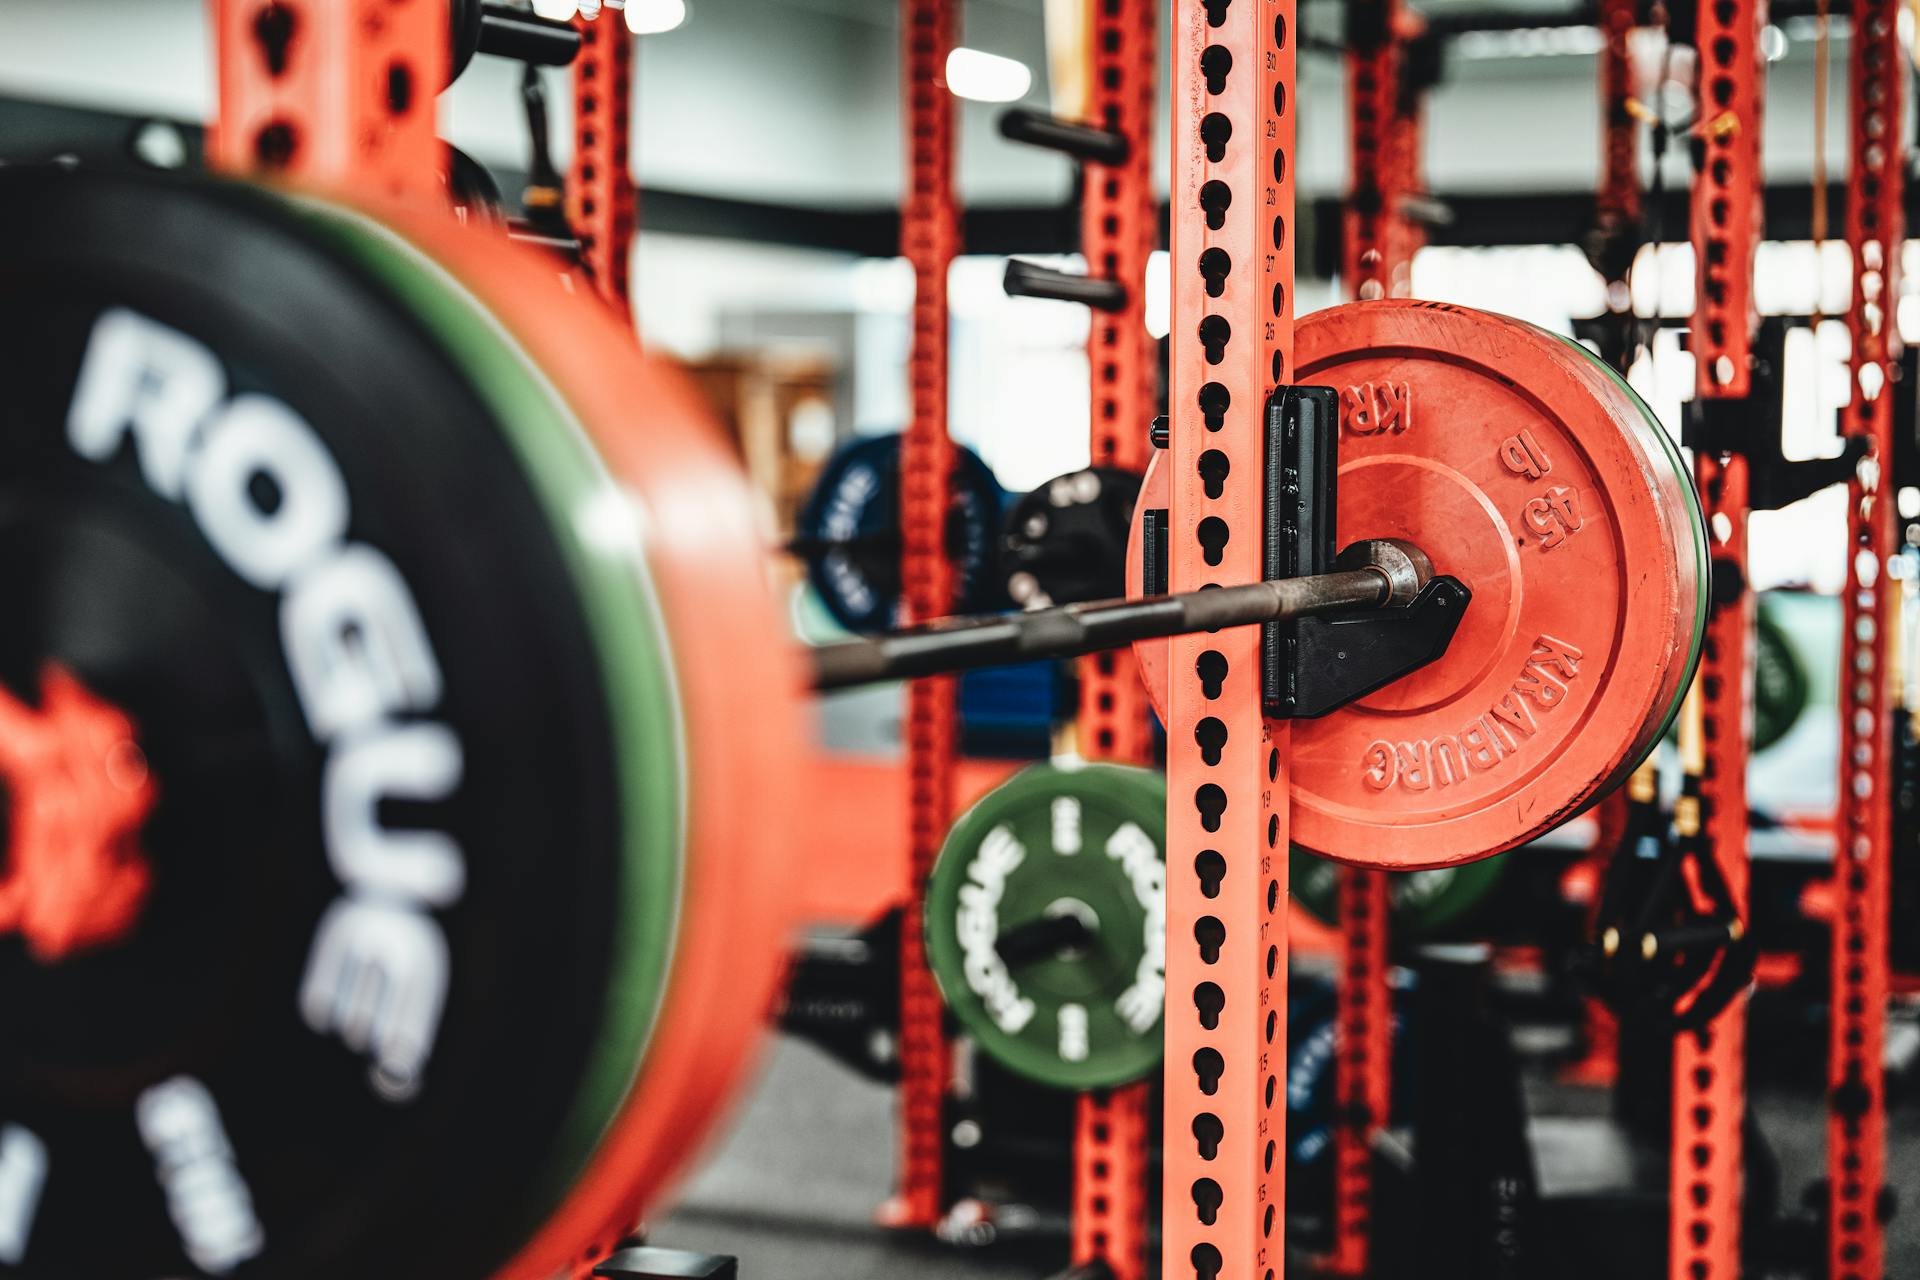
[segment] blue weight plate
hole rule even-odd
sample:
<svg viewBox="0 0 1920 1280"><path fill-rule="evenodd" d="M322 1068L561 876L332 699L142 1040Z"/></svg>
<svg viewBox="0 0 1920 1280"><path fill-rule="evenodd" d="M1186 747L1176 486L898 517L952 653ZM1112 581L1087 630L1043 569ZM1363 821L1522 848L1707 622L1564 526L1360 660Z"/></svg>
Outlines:
<svg viewBox="0 0 1920 1280"><path fill-rule="evenodd" d="M899 523L901 435L863 437L843 445L828 461L798 520L797 545L808 564L810 581L837 622L854 633L884 630L897 626L901 596ZM956 572L954 612L989 612L1010 605L994 560L1007 495L983 461L969 449L955 445L954 500L947 544Z"/></svg>

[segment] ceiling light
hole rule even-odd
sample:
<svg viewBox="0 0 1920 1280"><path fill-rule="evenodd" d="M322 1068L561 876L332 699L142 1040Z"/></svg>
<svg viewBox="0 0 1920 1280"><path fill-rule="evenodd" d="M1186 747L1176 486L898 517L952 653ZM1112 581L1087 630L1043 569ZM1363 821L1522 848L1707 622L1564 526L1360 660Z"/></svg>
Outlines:
<svg viewBox="0 0 1920 1280"><path fill-rule="evenodd" d="M628 0L626 11L626 24L635 35L656 35L674 30L685 22L687 15L686 0Z"/></svg>
<svg viewBox="0 0 1920 1280"><path fill-rule="evenodd" d="M570 21L577 15L578 5L575 0L532 0L534 12L540 18L555 21Z"/></svg>
<svg viewBox="0 0 1920 1280"><path fill-rule="evenodd" d="M950 51L946 64L946 81L950 92L961 98L985 102L1009 102L1019 100L1032 86L1032 72L1026 65L1016 60L959 46Z"/></svg>

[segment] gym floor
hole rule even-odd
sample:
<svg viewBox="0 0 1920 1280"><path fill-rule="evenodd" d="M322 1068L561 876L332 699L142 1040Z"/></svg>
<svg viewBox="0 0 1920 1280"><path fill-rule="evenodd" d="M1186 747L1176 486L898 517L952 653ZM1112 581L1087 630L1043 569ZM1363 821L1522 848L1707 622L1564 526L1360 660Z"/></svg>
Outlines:
<svg viewBox="0 0 1920 1280"><path fill-rule="evenodd" d="M968 1249L876 1227L872 1212L889 1192L894 1128L891 1091L855 1075L809 1045L783 1036L770 1043L757 1087L669 1216L652 1232L655 1244L738 1256L741 1280L817 1277L838 1280L1004 1280L1008 1277L1045 1277L1060 1268L1065 1242L1045 1234ZM1761 1126L1782 1167L1782 1199L1791 1207L1824 1162L1824 1116L1799 1088L1766 1088L1752 1095ZM1910 1201L1920 1187L1920 1106L1895 1104L1889 1115L1889 1182ZM1887 1257L1889 1280L1920 1277L1920 1206L1909 1202L1891 1224ZM1604 1095L1590 1090L1570 1090L1535 1079L1528 1085L1532 1106L1571 1121L1604 1113ZM1750 1280L1807 1280L1807 1274L1781 1259ZM1594 1165L1591 1176L1605 1179L1608 1171Z"/></svg>
<svg viewBox="0 0 1920 1280"><path fill-rule="evenodd" d="M817 1277L838 1280L1002 1280L1009 1276L1044 1277L1064 1264L1063 1241L1004 1242L983 1248L954 1247L917 1234L889 1232L873 1223L874 1209L889 1195L895 1130L892 1090L856 1075L810 1045L781 1036L770 1043L759 1083L717 1148L651 1238L659 1245L738 1256L741 1280Z"/></svg>

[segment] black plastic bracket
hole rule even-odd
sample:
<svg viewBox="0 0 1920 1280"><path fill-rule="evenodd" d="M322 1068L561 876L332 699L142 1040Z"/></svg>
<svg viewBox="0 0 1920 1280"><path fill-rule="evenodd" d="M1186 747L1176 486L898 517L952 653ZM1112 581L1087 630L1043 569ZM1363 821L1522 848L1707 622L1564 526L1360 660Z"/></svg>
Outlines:
<svg viewBox="0 0 1920 1280"><path fill-rule="evenodd" d="M1278 718L1315 718L1330 713L1440 658L1445 652L1466 611L1472 595L1465 585L1450 576L1435 576L1410 604L1351 615L1306 619L1296 623L1296 686L1291 704L1266 705L1266 714Z"/></svg>
<svg viewBox="0 0 1920 1280"><path fill-rule="evenodd" d="M1336 513L1338 402L1334 389L1285 387L1275 390L1265 405L1265 521L1262 574L1268 581L1330 572L1336 560L1334 518ZM1297 704L1301 679L1300 640L1306 628L1298 621L1265 624L1262 637L1263 705L1269 714L1290 715Z"/></svg>
<svg viewBox="0 0 1920 1280"><path fill-rule="evenodd" d="M1779 510L1852 476L1869 443L1863 436L1843 436L1843 453L1833 458L1787 460L1782 453L1784 352L1787 323L1784 317L1770 316L1762 320L1752 349L1751 384L1747 398L1736 400L1693 400L1686 406L1681 442L1697 452L1743 455L1748 461L1749 507L1754 510Z"/></svg>
<svg viewBox="0 0 1920 1280"><path fill-rule="evenodd" d="M1408 604L1266 625L1263 647L1263 711L1274 718L1312 718L1325 715L1441 657L1471 603L1471 592L1455 578L1436 574ZM1364 566L1363 543L1336 557L1338 398L1334 388L1283 386L1270 395L1266 407L1266 519L1265 576L1270 580Z"/></svg>
<svg viewBox="0 0 1920 1280"><path fill-rule="evenodd" d="M1312 718L1325 715L1439 658L1445 652L1471 601L1471 591L1455 578L1435 574L1410 603L1262 625L1262 698L1264 714L1277 718ZM1338 397L1331 387L1280 387L1266 403L1264 578L1270 581L1364 567L1367 546L1363 542L1336 556ZM1142 592L1160 596L1169 590L1167 510L1141 510Z"/></svg>

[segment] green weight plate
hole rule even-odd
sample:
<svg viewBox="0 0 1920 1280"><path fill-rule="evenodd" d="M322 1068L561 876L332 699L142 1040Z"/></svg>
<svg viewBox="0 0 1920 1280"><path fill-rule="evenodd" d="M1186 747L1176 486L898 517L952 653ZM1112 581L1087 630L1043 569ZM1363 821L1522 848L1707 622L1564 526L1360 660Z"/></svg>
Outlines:
<svg viewBox="0 0 1920 1280"><path fill-rule="evenodd" d="M1768 595L1761 596L1757 613L1755 659L1755 718L1753 752L1762 752L1784 738L1807 708L1811 695L1811 682L1791 636L1778 617Z"/></svg>
<svg viewBox="0 0 1920 1280"><path fill-rule="evenodd" d="M960 818L943 846L928 883L925 915L929 964L954 1015L979 1046L1010 1070L1043 1084L1075 1090L1114 1086L1145 1077L1163 1058L1165 782L1158 772L1092 763L1076 767L1041 765L1028 768L980 800Z"/></svg>
<svg viewBox="0 0 1920 1280"><path fill-rule="evenodd" d="M1504 854L1448 867L1408 872L1380 872L1390 877L1389 897L1393 934L1421 940L1469 923L1498 886L1507 868ZM1337 865L1294 846L1290 859L1289 886L1292 896L1314 918L1330 926L1337 926Z"/></svg>

